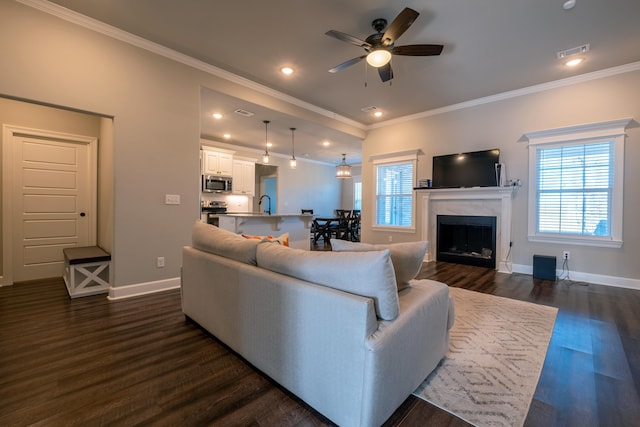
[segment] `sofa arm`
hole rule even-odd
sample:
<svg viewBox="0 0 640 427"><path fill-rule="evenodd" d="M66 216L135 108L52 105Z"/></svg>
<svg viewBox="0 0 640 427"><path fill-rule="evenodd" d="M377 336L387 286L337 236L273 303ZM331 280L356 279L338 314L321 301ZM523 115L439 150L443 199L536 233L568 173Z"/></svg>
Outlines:
<svg viewBox="0 0 640 427"><path fill-rule="evenodd" d="M366 342L368 351L365 376L364 400L365 408L362 413L371 414L372 419L365 419L363 424L370 425L383 423L403 401L419 386L445 355L448 349L449 289L445 284L429 280L414 280L409 287L400 292L400 316L393 321L381 321L378 329Z"/></svg>

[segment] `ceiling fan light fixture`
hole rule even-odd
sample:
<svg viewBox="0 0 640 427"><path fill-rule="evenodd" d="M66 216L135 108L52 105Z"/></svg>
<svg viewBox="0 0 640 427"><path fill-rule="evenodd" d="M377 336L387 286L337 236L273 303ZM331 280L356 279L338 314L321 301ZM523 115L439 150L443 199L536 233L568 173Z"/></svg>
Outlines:
<svg viewBox="0 0 640 427"><path fill-rule="evenodd" d="M367 63L371 66L376 68L381 67L387 64L391 59L392 55L390 51L384 48L380 48L375 50L374 50L369 53L366 58Z"/></svg>
<svg viewBox="0 0 640 427"><path fill-rule="evenodd" d="M346 161L346 157L345 159L346 154L342 154L342 162L337 166L336 167L336 178L344 179L347 178L351 178L351 172L352 166L347 164Z"/></svg>

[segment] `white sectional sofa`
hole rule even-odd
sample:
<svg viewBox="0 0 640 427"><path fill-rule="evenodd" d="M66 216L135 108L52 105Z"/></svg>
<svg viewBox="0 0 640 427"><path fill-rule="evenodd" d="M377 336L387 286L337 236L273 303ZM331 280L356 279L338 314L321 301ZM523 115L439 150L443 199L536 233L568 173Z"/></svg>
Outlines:
<svg viewBox="0 0 640 427"><path fill-rule="evenodd" d="M182 285L182 305L184 313L264 373L340 426L379 426L386 420L439 363L448 348L449 330L453 323L453 305L446 284L428 280L411 280L401 292L397 290L397 275L390 253L394 251L396 260L406 251L389 249L360 252L311 252L253 239L248 240L224 230L199 222L194 225L192 246L183 248Z"/></svg>

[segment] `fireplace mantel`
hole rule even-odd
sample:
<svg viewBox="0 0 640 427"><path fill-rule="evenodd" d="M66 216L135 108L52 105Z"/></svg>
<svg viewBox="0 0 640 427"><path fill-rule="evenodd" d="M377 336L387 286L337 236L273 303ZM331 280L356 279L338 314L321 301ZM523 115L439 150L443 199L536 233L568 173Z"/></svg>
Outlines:
<svg viewBox="0 0 640 427"><path fill-rule="evenodd" d="M510 273L507 257L511 241L511 220L513 187L479 187L475 188L435 189L423 189L417 190L417 196L421 197L422 215L422 239L429 241L428 259L433 261L436 251L437 215L462 215L495 216L497 224L496 241L496 267L498 271Z"/></svg>

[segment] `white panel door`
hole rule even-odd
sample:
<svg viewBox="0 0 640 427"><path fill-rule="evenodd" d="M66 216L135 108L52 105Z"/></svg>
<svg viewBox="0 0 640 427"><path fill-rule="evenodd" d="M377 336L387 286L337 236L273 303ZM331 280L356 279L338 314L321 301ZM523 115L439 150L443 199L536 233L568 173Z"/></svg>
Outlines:
<svg viewBox="0 0 640 427"><path fill-rule="evenodd" d="M14 134L13 139L13 281L32 280L63 275L64 267L63 248L90 245L90 241L93 211L92 200L92 180L90 176L90 149L88 144Z"/></svg>

